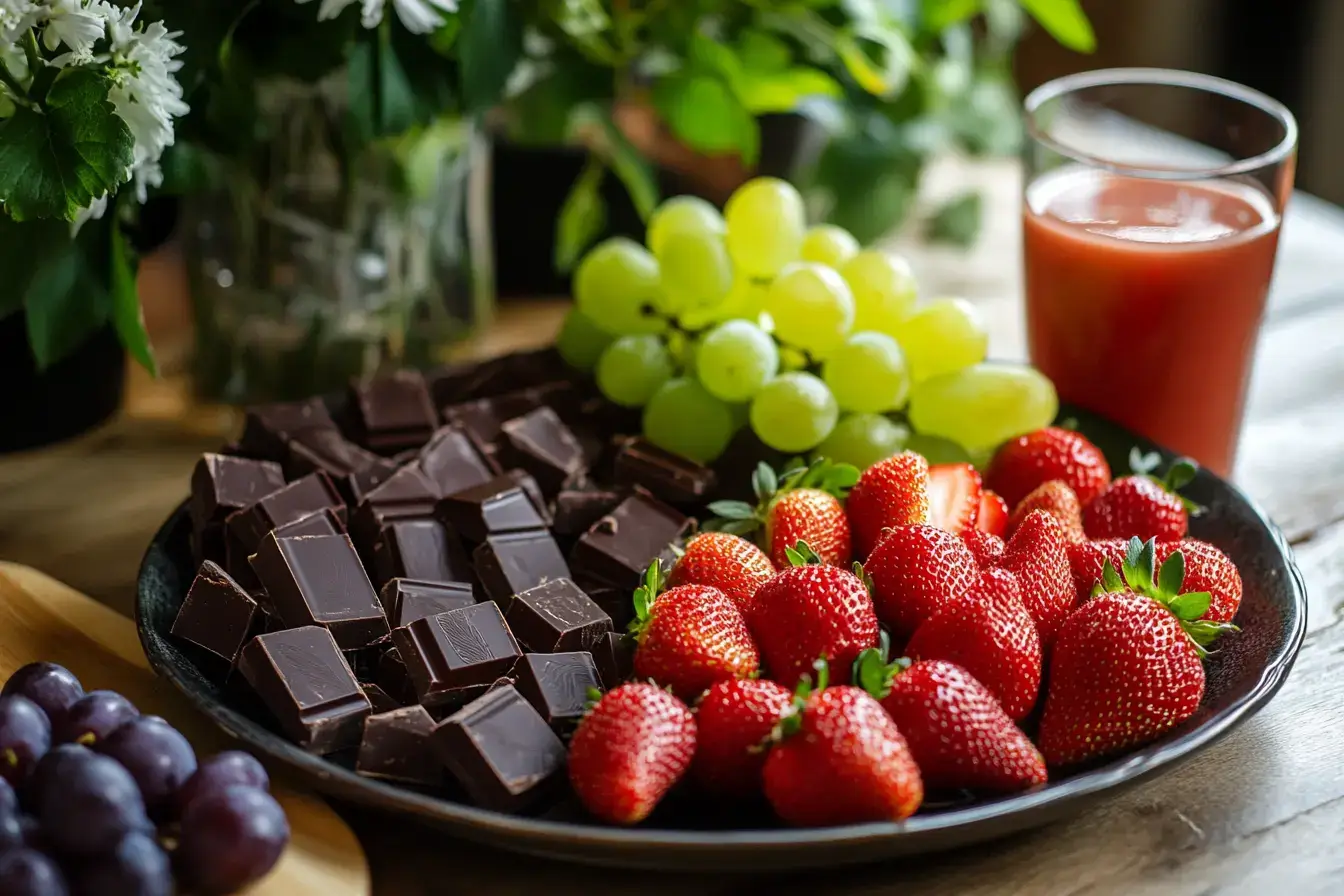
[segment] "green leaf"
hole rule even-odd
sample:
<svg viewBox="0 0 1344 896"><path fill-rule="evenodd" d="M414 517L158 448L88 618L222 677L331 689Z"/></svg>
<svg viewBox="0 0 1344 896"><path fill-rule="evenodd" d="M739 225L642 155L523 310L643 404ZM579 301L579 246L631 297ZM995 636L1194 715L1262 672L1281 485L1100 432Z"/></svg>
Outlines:
<svg viewBox="0 0 1344 896"><path fill-rule="evenodd" d="M1165 598L1171 598L1179 594L1184 579L1185 565L1183 553L1177 549L1163 562L1158 575L1158 586L1159 594Z"/></svg>
<svg viewBox="0 0 1344 896"><path fill-rule="evenodd" d="M379 135L399 135L416 124L418 120L415 90L392 45L390 20L385 20L379 30L377 47L376 118Z"/></svg>
<svg viewBox="0 0 1344 896"><path fill-rule="evenodd" d="M606 168L596 157L590 157L563 204L558 217L556 241L554 249L554 262L556 271L569 272L585 251L601 234L606 224L607 210L600 189Z"/></svg>
<svg viewBox="0 0 1344 896"><path fill-rule="evenodd" d="M1077 52L1090 53L1096 49L1096 39L1091 25L1078 0L1020 0L1022 7L1049 33L1062 45Z"/></svg>
<svg viewBox="0 0 1344 896"><path fill-rule="evenodd" d="M862 562L858 561L854 561L852 565L852 572L864 585L866 589L871 595L875 589L875 584L873 579L869 573L864 569Z"/></svg>
<svg viewBox="0 0 1344 896"><path fill-rule="evenodd" d="M1155 554L1155 540L1139 543L1137 539L1131 539L1123 571L1127 583L1137 592L1148 595L1154 594Z"/></svg>
<svg viewBox="0 0 1344 896"><path fill-rule="evenodd" d="M728 534L741 535L745 535L755 531L759 528L759 523L754 519L749 520L731 520L723 521L717 531L721 531Z"/></svg>
<svg viewBox="0 0 1344 896"><path fill-rule="evenodd" d="M764 502L772 498L779 488L779 482L775 472L771 466L764 462L759 462L752 474L752 481L753 491L759 501Z"/></svg>
<svg viewBox="0 0 1344 896"><path fill-rule="evenodd" d="M707 510L719 517L731 520L744 520L753 519L755 515L755 508L744 502L738 501L724 500L709 503Z"/></svg>
<svg viewBox="0 0 1344 896"><path fill-rule="evenodd" d="M58 220L38 220L22 223L15 222L0 210L0 282L5 285L0 291L0 320L22 308L30 282L51 256L62 253L70 240L69 224Z"/></svg>
<svg viewBox="0 0 1344 896"><path fill-rule="evenodd" d="M786 558L791 566L795 567L806 566L808 562L805 557L794 548L786 546L785 551Z"/></svg>
<svg viewBox="0 0 1344 896"><path fill-rule="evenodd" d="M753 115L791 112L797 109L803 100L815 97L841 97L844 89L835 79L821 70L805 66L800 66L780 72L770 72L744 71L733 83L734 90L743 107Z"/></svg>
<svg viewBox="0 0 1344 896"><path fill-rule="evenodd" d="M652 98L656 109L678 138L697 151L712 154L723 154L736 151L747 165L753 164L759 153L759 132L757 123L722 79L708 74L678 75L663 78L654 88Z"/></svg>
<svg viewBox="0 0 1344 896"><path fill-rule="evenodd" d="M879 648L870 648L861 652L855 663L853 676L855 685L877 699L885 698L890 692L894 677L893 670L886 662Z"/></svg>
<svg viewBox="0 0 1344 896"><path fill-rule="evenodd" d="M107 98L111 82L95 70L72 68L59 75L48 94L42 111L21 107L12 117L0 123L0 201L16 222L38 217L73 220L78 212L126 181L134 143L130 130Z"/></svg>
<svg viewBox="0 0 1344 896"><path fill-rule="evenodd" d="M800 540L792 547L786 547L786 556L792 566L821 565L822 561L820 557L805 541Z"/></svg>
<svg viewBox="0 0 1344 896"><path fill-rule="evenodd" d="M453 52L462 29L462 21L460 15L449 15L444 17L444 23L429 35L428 42L433 50L443 56L448 56Z"/></svg>
<svg viewBox="0 0 1344 896"><path fill-rule="evenodd" d="M1174 493L1183 488L1195 479L1198 469L1198 464L1189 458L1183 457L1177 459L1164 477L1163 484L1167 490Z"/></svg>
<svg viewBox="0 0 1344 896"><path fill-rule="evenodd" d="M463 24L457 47L461 74L461 87L466 109L471 112L482 112L496 105L503 96L504 89L523 52L523 27L520 5L510 0L474 0L462 12Z"/></svg>
<svg viewBox="0 0 1344 896"><path fill-rule="evenodd" d="M787 43L773 34L757 29L746 29L740 35L737 46L737 57L743 70L758 72L779 72L789 67L793 57L792 51Z"/></svg>
<svg viewBox="0 0 1344 896"><path fill-rule="evenodd" d="M1208 612L1211 602L1211 594L1207 592L1190 592L1176 597L1168 604L1169 608L1179 619L1189 622L1197 621Z"/></svg>
<svg viewBox="0 0 1344 896"><path fill-rule="evenodd" d="M1109 559L1104 561L1101 585L1106 592L1116 592L1125 590L1125 583Z"/></svg>
<svg viewBox="0 0 1344 896"><path fill-rule="evenodd" d="M896 28L883 25L844 29L837 33L835 49L849 74L862 89L877 97L892 99L900 95L908 84L911 71L916 59L915 51L904 34Z"/></svg>
<svg viewBox="0 0 1344 896"><path fill-rule="evenodd" d="M113 323L123 346L130 355L134 359L153 376L158 377L157 363L145 328L143 312L136 284L136 265L133 261L120 227L114 223L111 227L110 278Z"/></svg>
<svg viewBox="0 0 1344 896"><path fill-rule="evenodd" d="M921 24L924 30L935 33L972 18L980 11L981 4L980 0L921 0Z"/></svg>
<svg viewBox="0 0 1344 896"><path fill-rule="evenodd" d="M1158 452L1144 452L1137 446L1133 446L1130 451L1129 458L1130 469L1134 473L1140 475L1148 475L1153 473L1163 460Z"/></svg>
<svg viewBox="0 0 1344 896"><path fill-rule="evenodd" d="M936 243L944 243L967 249L973 245L980 231L983 213L982 195L978 192L970 192L950 200L937 210L928 223L926 234L929 240Z"/></svg>
<svg viewBox="0 0 1344 896"><path fill-rule="evenodd" d="M72 240L67 232L60 241L59 246L33 274L24 298L29 343L38 366L44 369L65 357L85 342L91 334L107 323L111 304L107 286L107 243L97 247L93 239L104 241L109 239L103 228L112 226L110 222L91 222L83 228L79 240Z"/></svg>
<svg viewBox="0 0 1344 896"><path fill-rule="evenodd" d="M608 112L603 110L599 119L604 129L609 163L626 189L641 219L646 222L653 213L659 202L659 191L653 167L625 136L612 120Z"/></svg>

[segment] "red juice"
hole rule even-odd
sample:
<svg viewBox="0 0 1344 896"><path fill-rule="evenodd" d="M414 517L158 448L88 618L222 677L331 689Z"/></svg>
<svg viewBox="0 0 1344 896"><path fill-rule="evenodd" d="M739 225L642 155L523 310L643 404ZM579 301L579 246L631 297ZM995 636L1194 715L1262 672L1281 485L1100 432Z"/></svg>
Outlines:
<svg viewBox="0 0 1344 896"><path fill-rule="evenodd" d="M1230 182L1191 182L1130 178L1086 168L1068 168L1039 177L1027 189L1024 216L1024 254L1028 339L1032 362L1054 381L1061 399L1100 413L1226 476L1232 467L1256 338L1273 269L1280 221L1270 196L1254 185Z"/></svg>

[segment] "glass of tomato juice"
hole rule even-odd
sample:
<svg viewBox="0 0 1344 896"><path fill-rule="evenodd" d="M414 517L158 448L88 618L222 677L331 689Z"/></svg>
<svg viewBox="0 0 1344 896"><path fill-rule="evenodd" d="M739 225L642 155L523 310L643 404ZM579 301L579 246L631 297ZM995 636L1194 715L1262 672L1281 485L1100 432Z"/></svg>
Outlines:
<svg viewBox="0 0 1344 896"><path fill-rule="evenodd" d="M1031 361L1054 381L1061 399L1103 415L1226 476L1233 465L1255 344L1273 271L1283 210L1292 189L1298 126L1288 108L1253 89L1205 75L1157 69L1111 69L1068 76L1043 85L1027 96L1023 221L1027 331Z"/></svg>

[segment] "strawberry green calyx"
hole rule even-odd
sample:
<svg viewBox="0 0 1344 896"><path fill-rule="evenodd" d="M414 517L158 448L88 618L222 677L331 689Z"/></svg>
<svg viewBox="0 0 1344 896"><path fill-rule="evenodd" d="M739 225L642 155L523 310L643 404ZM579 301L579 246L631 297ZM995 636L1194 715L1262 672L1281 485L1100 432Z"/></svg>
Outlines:
<svg viewBox="0 0 1344 896"><path fill-rule="evenodd" d="M1191 515L1197 515L1203 512L1204 508L1181 494L1180 490L1194 480L1198 470L1198 464L1191 458L1179 457L1161 478L1154 474L1161 461L1161 456L1156 452L1143 453L1136 445L1131 451L1129 458L1131 469L1135 474L1148 479L1181 501L1187 513Z"/></svg>
<svg viewBox="0 0 1344 896"><path fill-rule="evenodd" d="M815 687L811 675L801 675L793 696L791 707L775 726L769 739L774 744L800 731L802 720L802 713L808 701L813 693L825 690L829 685L829 665L823 657L814 661L813 666L816 674Z"/></svg>
<svg viewBox="0 0 1344 896"><path fill-rule="evenodd" d="M810 565L824 565L824 561L805 541L799 540L794 546L786 549L786 555L791 566L796 567Z"/></svg>
<svg viewBox="0 0 1344 896"><path fill-rule="evenodd" d="M784 494L802 488L817 489L842 500L859 478L859 470L852 465L832 462L825 458L818 458L809 465L803 465L800 461L790 462L783 474L778 474L767 464L761 461L752 475L752 487L757 503L753 505L747 502L729 500L712 502L707 508L717 517L708 521L704 527L706 531L720 531L744 536L764 529L771 506Z"/></svg>
<svg viewBox="0 0 1344 896"><path fill-rule="evenodd" d="M1203 618L1210 608L1213 596L1208 592L1181 592L1185 571L1185 558L1180 550L1173 551L1159 569L1155 570L1156 540L1143 541L1131 537L1121 571L1117 572L1108 558L1103 565L1102 580L1094 589L1094 594L1109 592L1130 591L1149 597L1168 609L1179 621L1182 628L1190 638L1202 659L1211 652L1207 649L1221 634L1240 631L1234 624L1211 621Z"/></svg>
<svg viewBox="0 0 1344 896"><path fill-rule="evenodd" d="M880 631L879 636L879 646L863 650L856 659L852 669L852 684L865 691L878 700L885 698L890 692L895 678L911 665L911 660L903 657L889 662L890 638L886 631Z"/></svg>
<svg viewBox="0 0 1344 896"><path fill-rule="evenodd" d="M642 585L633 592L633 600L635 617L628 626L628 630L636 639L640 640L651 619L652 608L656 598L665 586L665 579L660 560L656 559L645 571Z"/></svg>
<svg viewBox="0 0 1344 896"><path fill-rule="evenodd" d="M862 562L856 560L852 566L852 570L855 577L859 579L871 596L875 590L875 583L871 575L865 569ZM886 637L885 631L881 636Z"/></svg>

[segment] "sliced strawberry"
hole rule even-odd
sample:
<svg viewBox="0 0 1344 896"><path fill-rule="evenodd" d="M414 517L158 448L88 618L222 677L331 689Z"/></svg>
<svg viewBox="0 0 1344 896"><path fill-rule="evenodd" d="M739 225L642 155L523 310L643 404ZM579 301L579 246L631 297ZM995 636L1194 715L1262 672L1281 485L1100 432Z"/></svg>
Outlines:
<svg viewBox="0 0 1344 896"><path fill-rule="evenodd" d="M982 494L982 481L979 472L971 464L944 464L930 467L928 488L930 507L930 524L954 533L959 533L976 528Z"/></svg>
<svg viewBox="0 0 1344 896"><path fill-rule="evenodd" d="M1007 502L1000 496L992 490L984 489L981 495L976 524L977 530L1001 537L1005 535L1009 512Z"/></svg>

